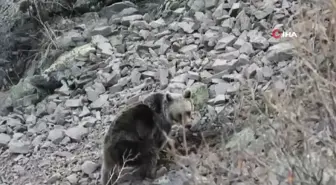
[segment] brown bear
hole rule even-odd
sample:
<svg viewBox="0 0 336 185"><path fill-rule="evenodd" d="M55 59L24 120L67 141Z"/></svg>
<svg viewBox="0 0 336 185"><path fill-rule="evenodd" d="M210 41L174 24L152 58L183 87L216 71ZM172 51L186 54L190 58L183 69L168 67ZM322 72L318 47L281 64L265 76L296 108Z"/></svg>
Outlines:
<svg viewBox="0 0 336 185"><path fill-rule="evenodd" d="M142 100L141 100L136 103L126 107L123 111L118 114L106 133L103 143L103 161L101 171L101 183L104 185L111 184L116 181L119 168L125 161L123 154L135 160L128 161L126 165L135 166L139 166L140 170L139 171L142 177L154 178L156 175L156 168L159 152L164 144L167 142L167 137L171 130L173 124L187 124L191 119L191 113L193 110L193 106L191 100L191 92L187 89L183 94L163 93L159 92L150 94ZM111 178L111 172L114 171L114 173Z"/></svg>

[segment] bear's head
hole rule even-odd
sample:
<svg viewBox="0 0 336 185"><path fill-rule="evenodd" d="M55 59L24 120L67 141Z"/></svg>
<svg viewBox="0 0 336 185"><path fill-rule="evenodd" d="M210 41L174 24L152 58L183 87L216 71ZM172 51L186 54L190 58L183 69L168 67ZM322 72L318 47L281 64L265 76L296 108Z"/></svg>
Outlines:
<svg viewBox="0 0 336 185"><path fill-rule="evenodd" d="M173 125L182 125L184 126L190 123L191 119L191 115L194 109L194 107L191 100L191 92L190 90L186 90L183 94L167 93L166 92L163 104L163 111L165 115L166 120L172 124Z"/></svg>

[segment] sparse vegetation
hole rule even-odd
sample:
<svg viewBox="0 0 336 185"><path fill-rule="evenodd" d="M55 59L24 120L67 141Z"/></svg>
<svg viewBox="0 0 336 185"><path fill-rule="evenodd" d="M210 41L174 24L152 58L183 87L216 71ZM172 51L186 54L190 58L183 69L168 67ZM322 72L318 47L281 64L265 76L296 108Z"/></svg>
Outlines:
<svg viewBox="0 0 336 185"><path fill-rule="evenodd" d="M178 169L190 184L199 185L210 184L250 185L254 184L271 185L336 185L336 59L336 0L329 0L321 2L300 1L296 14L291 16L290 20L284 24L283 29L294 31L298 37L287 40L296 47L292 52L295 56L289 61L282 61L286 67L277 70L284 78L278 81L275 79L277 74L273 75L267 83L263 84L258 81L257 74L249 74L247 79L240 81L239 91L232 91L230 99L220 95L221 106L215 108L203 107L207 118L207 125L219 123L220 130L207 130L198 136L202 142L195 153L189 151L193 144L183 131L181 146L177 149L165 149L163 153L172 158L171 162L176 164L169 167ZM99 140L110 118L110 114L133 95L143 90L145 85L137 90L136 84L141 85L144 76L155 79L154 75L137 71L133 75L129 71L143 65L154 71L151 65L156 66L158 60L174 62L174 74L190 67L195 73L187 73L194 82L201 78L197 73L202 73L206 63L213 60L212 55L217 55L216 46L220 39L213 30L207 37L215 37L206 41L202 49L195 49L201 41L196 34L204 35L207 30L203 30L192 36L197 31L206 23L206 15L199 13L195 17L197 24L190 26L183 18L185 11L179 8L179 21L185 21L183 26L170 24L169 33L152 31L168 24L162 20L148 23L141 18L133 17L138 22L128 29L138 34L134 38L120 40L116 37L108 38L116 42L111 44L111 52L118 53L117 57L106 59L101 51L97 52L89 48L81 60L93 62L88 68L94 70L95 79L91 80L96 86L82 88L86 76L81 79L79 74L74 81L77 89L83 88L86 98L83 103L78 92L74 93L64 85L60 94L73 101L77 106L60 103L64 99L58 98L58 105L77 113L66 121L62 112L52 111L51 115L58 115L56 122L67 122L61 126L68 132L59 136L61 141L65 136L70 140L78 140L77 135L73 136L68 129L82 129L75 132L89 135L88 140ZM61 32L45 22L38 12L34 15L42 27L45 51L38 51L34 59L42 58L42 64L49 56L50 50L58 49L57 39ZM88 134L87 128L91 123L76 115L84 112L84 104L86 109L107 94L111 96L104 99L111 104L97 104L94 111L86 114L95 119L93 132ZM98 161L98 153L91 152L100 149L98 142L89 147L91 156L86 156L79 151L74 151L76 157ZM262 41L257 40L257 45L251 45L258 50L255 55L267 55ZM229 18L220 17L220 12L211 11L208 16L217 17L214 22L223 21L230 25ZM155 36L160 37L152 43L159 42L159 49L146 45L147 39ZM31 126L40 125L47 105L39 109L40 115ZM234 55L235 42L228 41L222 49L230 44L230 48L224 52ZM67 176L74 165L68 167L58 166ZM9 160L8 153L2 152L0 162ZM9 174L12 163L0 168L0 172L4 170ZM224 77L221 73L212 83L222 83ZM154 12L158 10L158 6L143 5ZM132 76L132 79L119 85L125 76ZM53 151L43 151L46 157L51 158ZM96 33L103 34L104 27L99 25ZM142 42L143 38L145 44L132 46L128 43ZM255 63L262 62L252 56L249 60ZM243 74L245 69L237 67L233 69ZM207 82L203 82L210 91L215 91ZM168 72L160 69L159 74L166 73L168 86ZM80 126L73 126L74 122L85 125L85 129ZM168 36L176 27L178 27L174 36ZM169 39L169 45L164 52L164 45ZM280 64L276 63L268 64L275 68ZM125 25L131 25L131 21L124 20ZM176 8L176 1L168 5ZM210 28L212 24L211 20L205 27ZM167 50L175 55L168 57ZM94 115L100 118L98 126L97 121ZM53 138L47 138L59 145ZM133 48L137 48L133 57ZM210 116L216 113L216 119ZM13 134L5 130L6 135ZM6 180L0 178L0 184ZM110 67L118 62L117 67ZM164 42L156 41L163 38ZM238 19L241 13L233 19ZM221 24L222 28L228 25ZM115 21L122 25L121 21ZM182 153L188 153L187 157ZM50 172L45 175L51 176Z"/></svg>
<svg viewBox="0 0 336 185"><path fill-rule="evenodd" d="M287 77L285 90L277 91L273 89L264 91L256 85L246 84L239 95L234 125L243 129L253 128L252 137L244 143L245 138L241 138L242 143L237 143L233 149L225 148L226 143L220 143L215 147L203 146L195 155L191 154L188 158L180 156L174 158L190 161L183 164L176 162L187 170L186 166L191 167L188 171L192 174L193 184L208 184L200 179L203 175L209 184L223 184L245 182L244 184L300 184L311 185L324 184L328 185L335 184L336 164L335 152L336 140L336 75L335 50L336 46L335 39L336 27L335 23L336 11L336 2L332 0L328 2L302 2L299 11L293 21L287 26L297 33L298 38L291 38L290 42L296 46L291 75ZM248 131L238 137L248 137Z"/></svg>

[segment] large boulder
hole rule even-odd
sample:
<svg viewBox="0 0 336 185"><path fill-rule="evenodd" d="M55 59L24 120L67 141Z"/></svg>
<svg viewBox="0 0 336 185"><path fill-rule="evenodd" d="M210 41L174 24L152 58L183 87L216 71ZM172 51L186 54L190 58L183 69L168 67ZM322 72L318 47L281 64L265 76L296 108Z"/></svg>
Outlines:
<svg viewBox="0 0 336 185"><path fill-rule="evenodd" d="M12 86L10 90L6 92L0 92L0 109L1 115L8 115L10 108L21 107L25 107L36 104L44 98L51 92L62 85L60 82L53 78L45 76L35 75L34 76L25 78L20 80L18 84Z"/></svg>
<svg viewBox="0 0 336 185"><path fill-rule="evenodd" d="M25 79L21 79L19 83L11 88L10 93L10 97L12 101L12 106L15 107L25 107L34 104L38 103L40 100L48 95L47 91L45 89L39 88L31 84L31 78L27 78Z"/></svg>

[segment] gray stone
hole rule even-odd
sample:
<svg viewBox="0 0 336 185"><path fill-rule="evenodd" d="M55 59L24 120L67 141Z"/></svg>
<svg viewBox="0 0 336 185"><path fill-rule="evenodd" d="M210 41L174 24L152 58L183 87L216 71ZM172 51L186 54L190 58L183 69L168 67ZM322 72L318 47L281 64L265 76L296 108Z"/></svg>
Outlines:
<svg viewBox="0 0 336 185"><path fill-rule="evenodd" d="M113 71L112 73L103 73L99 75L101 76L99 76L102 82L105 87L109 87L113 85L118 83L118 79L119 80L121 76L120 75L117 71Z"/></svg>
<svg viewBox="0 0 336 185"><path fill-rule="evenodd" d="M33 140L32 143L33 146L38 146L42 145L42 143L44 139L45 136L41 135L36 136Z"/></svg>
<svg viewBox="0 0 336 185"><path fill-rule="evenodd" d="M114 35L107 38L110 40L111 45L116 46L123 44L123 36L121 35Z"/></svg>
<svg viewBox="0 0 336 185"><path fill-rule="evenodd" d="M176 76L170 81L176 83L181 83L185 84L187 82L188 78L188 74L182 73L184 74L181 74L177 76Z"/></svg>
<svg viewBox="0 0 336 185"><path fill-rule="evenodd" d="M97 169L99 166L99 165L91 161L86 161L81 165L81 169L84 173L88 175L92 175Z"/></svg>
<svg viewBox="0 0 336 185"><path fill-rule="evenodd" d="M263 19L272 13L274 10L275 9L273 4L269 3L265 3L266 7L265 5L263 10L260 10L252 11L255 17L260 20Z"/></svg>
<svg viewBox="0 0 336 185"><path fill-rule="evenodd" d="M243 65L246 64L248 64L250 60L249 61L249 56L248 56L245 54L241 54L238 59L238 62Z"/></svg>
<svg viewBox="0 0 336 185"><path fill-rule="evenodd" d="M84 106L81 113L79 115L80 118L86 116L90 115L91 113L89 109L88 110L87 106Z"/></svg>
<svg viewBox="0 0 336 185"><path fill-rule="evenodd" d="M186 8L182 7L176 9L175 8L174 13L179 15L184 13L186 10Z"/></svg>
<svg viewBox="0 0 336 185"><path fill-rule="evenodd" d="M78 183L78 178L76 174L72 174L66 177L66 178L72 185L73 183L73 185Z"/></svg>
<svg viewBox="0 0 336 185"><path fill-rule="evenodd" d="M291 43L289 43L283 42L285 43L280 43L270 47L267 52L267 59L271 62L280 62L282 61L291 59L293 56L293 52L295 48Z"/></svg>
<svg viewBox="0 0 336 185"><path fill-rule="evenodd" d="M273 73L273 69L267 66L263 66L265 67L262 67L261 72L262 70L263 77L267 78L265 79L270 79L273 75L274 71Z"/></svg>
<svg viewBox="0 0 336 185"><path fill-rule="evenodd" d="M9 149L9 152L17 154L26 154L30 152L29 147L30 149L31 143L27 141L20 141L12 139L9 143L8 145Z"/></svg>
<svg viewBox="0 0 336 185"><path fill-rule="evenodd" d="M92 87L96 92L100 93L100 94L105 92L106 90L103 84L98 82L95 82L92 86Z"/></svg>
<svg viewBox="0 0 336 185"><path fill-rule="evenodd" d="M97 100L98 99L100 94L104 93L106 90L103 84L101 83L97 83L97 82L91 86L85 88L86 94L87 92L88 100L93 101Z"/></svg>
<svg viewBox="0 0 336 185"><path fill-rule="evenodd" d="M118 84L122 86L123 86L127 85L130 81L130 78L128 77L122 77L124 78L120 78L118 81Z"/></svg>
<svg viewBox="0 0 336 185"><path fill-rule="evenodd" d="M225 53L218 55L218 58L221 59L226 60L230 60L237 59L239 57L240 53L237 49L236 51L232 51L232 52Z"/></svg>
<svg viewBox="0 0 336 185"><path fill-rule="evenodd" d="M220 95L216 95L216 97L212 100L214 105L217 105L226 103L229 99L228 95L222 94L218 94Z"/></svg>
<svg viewBox="0 0 336 185"><path fill-rule="evenodd" d="M245 42L241 47L239 50L239 51L241 54L245 54L249 56L254 53L254 50L252 44L248 42Z"/></svg>
<svg viewBox="0 0 336 185"><path fill-rule="evenodd" d="M236 49L230 46L226 47L226 49L224 51L227 53L235 51L238 51Z"/></svg>
<svg viewBox="0 0 336 185"><path fill-rule="evenodd" d="M109 88L109 92L112 94L119 92L123 90L123 85L121 84L116 84L110 87Z"/></svg>
<svg viewBox="0 0 336 185"><path fill-rule="evenodd" d="M192 45L187 45L182 47L180 50L180 52L185 53L187 53L193 51L197 51L198 47L196 44L190 44Z"/></svg>
<svg viewBox="0 0 336 185"><path fill-rule="evenodd" d="M99 95L101 96L96 100L90 104L90 107L93 109L99 109L103 107L104 105L108 105L110 103L107 101L109 96L110 95L104 94L103 95Z"/></svg>
<svg viewBox="0 0 336 185"><path fill-rule="evenodd" d="M269 43L267 39L259 34L258 34L256 35L255 35L251 37L250 36L250 41L253 47L253 48L258 49L262 49L262 50L266 49L269 45Z"/></svg>
<svg viewBox="0 0 336 185"><path fill-rule="evenodd" d="M160 19L151 22L150 25L152 28L156 29L161 27L166 26L165 20L161 18L158 18Z"/></svg>
<svg viewBox="0 0 336 185"><path fill-rule="evenodd" d="M234 26L235 18L231 18L233 17L229 18L223 21L221 25L225 32L227 33L231 32L231 31Z"/></svg>
<svg viewBox="0 0 336 185"><path fill-rule="evenodd" d="M32 114L32 115L27 116L25 123L28 125L35 125L37 120L37 117L36 116Z"/></svg>
<svg viewBox="0 0 336 185"><path fill-rule="evenodd" d="M90 10L94 4L98 3L98 0L78 0L74 3L73 8L76 10L74 11L82 12L86 12L90 11Z"/></svg>
<svg viewBox="0 0 336 185"><path fill-rule="evenodd" d="M240 39L238 38L233 45L234 48L238 50L244 45L246 41L242 39Z"/></svg>
<svg viewBox="0 0 336 185"><path fill-rule="evenodd" d="M238 3L233 3L233 4L229 12L229 15L231 16L235 16L239 13L238 12L242 7L240 2L236 2Z"/></svg>
<svg viewBox="0 0 336 185"><path fill-rule="evenodd" d="M91 127L95 125L97 121L97 119L95 117L89 116L87 117L82 118L81 122L80 123L81 126L86 127Z"/></svg>
<svg viewBox="0 0 336 185"><path fill-rule="evenodd" d="M141 20L143 19L143 15L137 14L133 15L131 15L122 17L121 20L121 24L125 26L130 26L132 22L137 20Z"/></svg>
<svg viewBox="0 0 336 185"><path fill-rule="evenodd" d="M193 27L195 23L191 22L180 22L178 23L177 24L179 28L180 28L185 32L190 34L194 32L194 31Z"/></svg>
<svg viewBox="0 0 336 185"><path fill-rule="evenodd" d="M67 136L74 140L79 141L89 133L89 132L88 128L86 128L82 126L75 126L77 127L73 127L66 130L65 133Z"/></svg>
<svg viewBox="0 0 336 185"><path fill-rule="evenodd" d="M149 77L152 78L157 79L158 75L157 72L151 71L146 71L142 73L143 77L145 78Z"/></svg>
<svg viewBox="0 0 336 185"><path fill-rule="evenodd" d="M285 9L289 8L290 6L288 1L287 0L283 0L282 3L282 8Z"/></svg>
<svg viewBox="0 0 336 185"><path fill-rule="evenodd" d="M86 92L88 100L93 102L94 101L98 99L100 94L99 92L92 90L86 90Z"/></svg>
<svg viewBox="0 0 336 185"><path fill-rule="evenodd" d="M179 23L175 21L173 22L168 25L168 29L173 31L177 32L180 28L178 24Z"/></svg>
<svg viewBox="0 0 336 185"><path fill-rule="evenodd" d="M110 18L113 15L117 13L119 13L128 8L137 8L137 6L131 2L127 1L125 2L118 2L106 7L103 7L100 11L99 13L100 17Z"/></svg>
<svg viewBox="0 0 336 185"><path fill-rule="evenodd" d="M214 86L216 95L231 93L237 92L239 90L240 86L240 84L238 83L228 83L225 82L217 84Z"/></svg>
<svg viewBox="0 0 336 185"><path fill-rule="evenodd" d="M55 90L55 94L56 93L63 95L70 95L71 92L70 89L67 84L63 84L62 87L59 88Z"/></svg>
<svg viewBox="0 0 336 185"><path fill-rule="evenodd" d="M0 133L5 133L7 130L7 126L5 125L0 125Z"/></svg>
<svg viewBox="0 0 336 185"><path fill-rule="evenodd" d="M203 11L205 8L205 0L189 0L188 2L188 6L193 10L198 11Z"/></svg>
<svg viewBox="0 0 336 185"><path fill-rule="evenodd" d="M6 145L10 142L11 138L10 136L6 134L0 133L0 147L8 146Z"/></svg>
<svg viewBox="0 0 336 185"><path fill-rule="evenodd" d="M65 105L66 107L71 108L75 108L83 106L83 102L82 99L68 99L70 100L66 100Z"/></svg>
<svg viewBox="0 0 336 185"><path fill-rule="evenodd" d="M250 128L245 128L244 130L240 131L241 132L235 134L226 145L225 148L230 149L235 151L240 149L241 148L246 148L250 142L252 142L254 139L254 131Z"/></svg>
<svg viewBox="0 0 336 185"><path fill-rule="evenodd" d="M200 77L199 73L191 71L188 71L187 78L189 79L198 81L200 78Z"/></svg>
<svg viewBox="0 0 336 185"><path fill-rule="evenodd" d="M236 38L234 35L227 35L225 36L218 41L215 47L216 51L217 50L225 49L227 45L228 46L233 46L231 45L235 42Z"/></svg>
<svg viewBox="0 0 336 185"><path fill-rule="evenodd" d="M214 63L212 65L212 69L217 72L220 72L226 70L234 69L236 66L237 61L235 60L230 61L228 60L220 59L216 59Z"/></svg>
<svg viewBox="0 0 336 185"><path fill-rule="evenodd" d="M223 15L227 15L229 13L225 11L224 8L224 3L219 4L218 6L213 13L212 16L215 20L219 20L221 16L222 17Z"/></svg>
<svg viewBox="0 0 336 185"><path fill-rule="evenodd" d="M20 120L18 119L11 118L7 118L6 121L6 125L12 127L12 128L20 126L22 124Z"/></svg>
<svg viewBox="0 0 336 185"><path fill-rule="evenodd" d="M12 140L20 140L24 135L25 134L19 133L14 133L13 136Z"/></svg>
<svg viewBox="0 0 336 185"><path fill-rule="evenodd" d="M33 128L37 131L35 132L43 132L48 130L47 127L47 123L46 122L48 121L40 119L37 123L35 128Z"/></svg>
<svg viewBox="0 0 336 185"><path fill-rule="evenodd" d="M194 15L196 20L202 22L207 20L207 19L206 15L202 12L197 11L197 13L196 11Z"/></svg>
<svg viewBox="0 0 336 185"><path fill-rule="evenodd" d="M133 69L133 71L131 73L131 81L134 87L135 86L139 85L141 84L140 77L141 79L141 74L138 69Z"/></svg>
<svg viewBox="0 0 336 185"><path fill-rule="evenodd" d="M113 53L112 49L113 51L112 45L111 45L109 40L103 36L101 35L94 35L96 36L92 36L92 38L91 42L95 45L97 46L97 47L101 52L103 54L107 56L111 56Z"/></svg>
<svg viewBox="0 0 336 185"><path fill-rule="evenodd" d="M274 82L274 88L279 91L282 90L284 90L286 88L286 84L285 81L280 79L281 80L276 80L278 81Z"/></svg>
<svg viewBox="0 0 336 185"><path fill-rule="evenodd" d="M244 77L248 79L255 75L258 69L259 70L260 70L259 66L256 64L255 63L251 64L252 65L246 67L243 71L243 73Z"/></svg>
<svg viewBox="0 0 336 185"><path fill-rule="evenodd" d="M165 55L167 51L171 46L171 44L167 42L163 42L165 43L162 43L160 48L159 51L159 55Z"/></svg>
<svg viewBox="0 0 336 185"><path fill-rule="evenodd" d="M63 139L65 135L64 132L64 130L62 129L61 129L58 128L54 129L50 131L49 130L48 139L50 140L54 143L56 144L60 143Z"/></svg>
<svg viewBox="0 0 336 185"><path fill-rule="evenodd" d="M161 67L159 68L160 84L160 88L163 89L167 87L169 82L168 75L169 77L169 72L167 68Z"/></svg>
<svg viewBox="0 0 336 185"><path fill-rule="evenodd" d="M105 37L111 35L112 33L112 27L110 26L101 26L103 27L98 27L93 29L91 32L91 36L100 35Z"/></svg>
<svg viewBox="0 0 336 185"><path fill-rule="evenodd" d="M43 117L43 116L48 114L47 110L47 106L45 101L41 101L43 102L38 103L36 107L36 116L39 117Z"/></svg>
<svg viewBox="0 0 336 185"><path fill-rule="evenodd" d="M249 30L250 30L251 26L252 26L251 23L250 19L246 14L244 10L242 11L238 14L238 15L236 20L240 27L240 31Z"/></svg>
<svg viewBox="0 0 336 185"><path fill-rule="evenodd" d="M122 10L119 14L119 16L123 17L121 16L127 16L135 14L138 14L139 12L137 8L131 7L130 8L126 8Z"/></svg>
<svg viewBox="0 0 336 185"><path fill-rule="evenodd" d="M135 27L142 30L149 30L151 27L146 21L142 20L135 20L137 21L133 21L131 24L132 29L134 27Z"/></svg>
<svg viewBox="0 0 336 185"><path fill-rule="evenodd" d="M222 80L223 79L226 81L240 81L240 83L243 79L243 78L242 74L235 73L233 74L225 74L222 76Z"/></svg>
<svg viewBox="0 0 336 185"><path fill-rule="evenodd" d="M53 114L56 109L57 105L55 102L50 102L47 104L47 108L46 112L49 114Z"/></svg>
<svg viewBox="0 0 336 185"><path fill-rule="evenodd" d="M219 38L216 38L220 36L219 35L218 31L214 31L214 30L209 29L205 32L204 37L204 41L218 40L217 39Z"/></svg>
<svg viewBox="0 0 336 185"><path fill-rule="evenodd" d="M205 8L207 9L211 9L217 6L218 0L205 0Z"/></svg>
<svg viewBox="0 0 336 185"><path fill-rule="evenodd" d="M60 173L56 173L52 175L46 182L48 184L53 184L57 182L57 181L61 179L61 177L62 177Z"/></svg>
<svg viewBox="0 0 336 185"><path fill-rule="evenodd" d="M85 39L78 31L74 30L67 32L63 34L63 35L56 38L56 41L55 41L58 46L64 48L75 47L76 45L75 41L84 41Z"/></svg>
<svg viewBox="0 0 336 185"><path fill-rule="evenodd" d="M140 36L144 39L146 40L150 37L152 33L150 31L146 30L143 30L143 29L139 31L139 36Z"/></svg>

